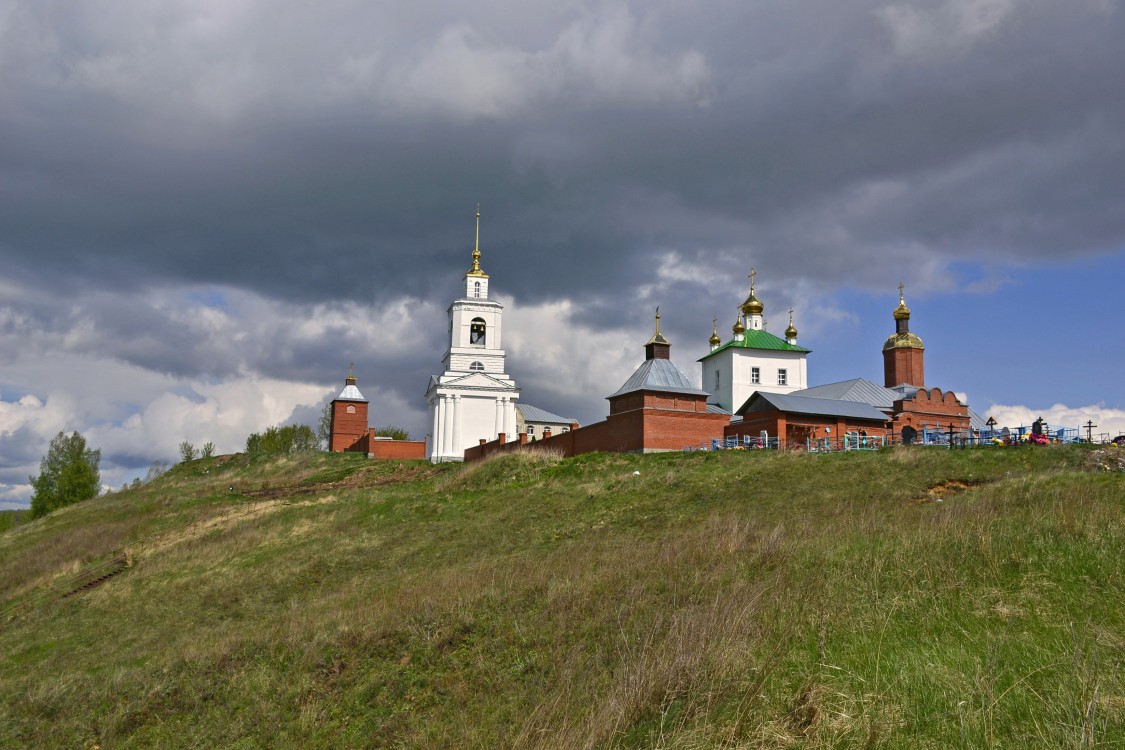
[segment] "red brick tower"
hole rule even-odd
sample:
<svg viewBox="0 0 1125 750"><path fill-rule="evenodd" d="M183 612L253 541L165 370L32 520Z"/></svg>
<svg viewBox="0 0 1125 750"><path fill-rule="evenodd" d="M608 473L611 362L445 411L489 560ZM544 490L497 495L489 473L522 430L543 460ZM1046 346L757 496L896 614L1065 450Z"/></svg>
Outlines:
<svg viewBox="0 0 1125 750"><path fill-rule="evenodd" d="M335 452L342 451L358 451L367 452L368 426L368 402L359 391L356 378L349 367L349 374L346 379L345 387L338 397L331 402L331 430L328 450Z"/></svg>
<svg viewBox="0 0 1125 750"><path fill-rule="evenodd" d="M883 346L885 387L892 388L899 385L906 384L920 388L924 387L924 366L923 362L924 348L922 339L909 331L910 310L905 304L903 294L903 285L900 283L900 303L893 313L896 324L896 332L887 339Z"/></svg>

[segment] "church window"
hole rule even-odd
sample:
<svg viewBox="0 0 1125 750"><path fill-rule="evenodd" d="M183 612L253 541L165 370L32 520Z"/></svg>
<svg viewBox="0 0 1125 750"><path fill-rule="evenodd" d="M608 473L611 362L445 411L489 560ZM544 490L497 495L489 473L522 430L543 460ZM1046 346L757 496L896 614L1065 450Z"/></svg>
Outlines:
<svg viewBox="0 0 1125 750"><path fill-rule="evenodd" d="M484 371L485 367L482 362L478 361L473 361L470 365L469 369L473 371Z"/></svg>
<svg viewBox="0 0 1125 750"><path fill-rule="evenodd" d="M751 384L760 384L760 367L751 367Z"/></svg>
<svg viewBox="0 0 1125 750"><path fill-rule="evenodd" d="M783 386L787 385L787 369L779 369L778 374L778 385Z"/></svg>
<svg viewBox="0 0 1125 750"><path fill-rule="evenodd" d="M479 298L481 295L481 283L477 280L474 284L474 297Z"/></svg>
<svg viewBox="0 0 1125 750"><path fill-rule="evenodd" d="M715 375L714 380L714 389L717 391L720 387L720 371L716 370L714 374Z"/></svg>
<svg viewBox="0 0 1125 750"><path fill-rule="evenodd" d="M346 408L346 412L349 414L355 414L356 412L356 407L353 405L348 405Z"/></svg>
<svg viewBox="0 0 1125 750"><path fill-rule="evenodd" d="M472 319L470 326L470 335L469 344L476 345L484 346L486 342L486 322L480 317Z"/></svg>

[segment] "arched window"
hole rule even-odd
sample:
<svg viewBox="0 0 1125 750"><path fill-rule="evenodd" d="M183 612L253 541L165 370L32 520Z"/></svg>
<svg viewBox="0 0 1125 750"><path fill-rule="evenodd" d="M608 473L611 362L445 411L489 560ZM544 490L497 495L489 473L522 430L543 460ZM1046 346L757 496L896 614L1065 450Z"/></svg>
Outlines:
<svg viewBox="0 0 1125 750"><path fill-rule="evenodd" d="M474 284L474 297L479 298L481 295L481 282L477 281Z"/></svg>
<svg viewBox="0 0 1125 750"><path fill-rule="evenodd" d="M478 361L473 361L470 365L469 369L473 371L484 371L485 367L482 362Z"/></svg>
<svg viewBox="0 0 1125 750"><path fill-rule="evenodd" d="M349 414L355 414L356 412L356 407L353 405L348 405L346 408L346 412Z"/></svg>
<svg viewBox="0 0 1125 750"><path fill-rule="evenodd" d="M486 322L480 317L472 319L470 326L470 344L483 346L486 342Z"/></svg>

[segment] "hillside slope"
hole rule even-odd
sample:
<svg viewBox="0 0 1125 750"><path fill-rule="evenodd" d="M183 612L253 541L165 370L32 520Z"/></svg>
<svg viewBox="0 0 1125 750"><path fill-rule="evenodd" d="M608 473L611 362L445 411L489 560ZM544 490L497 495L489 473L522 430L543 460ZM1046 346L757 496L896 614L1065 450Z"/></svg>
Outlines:
<svg viewBox="0 0 1125 750"><path fill-rule="evenodd" d="M1100 467L1091 448L915 449L831 456L729 452L639 456L594 454L566 460L519 454L465 467L373 462L345 454L319 454L264 463L244 458L179 466L149 486L83 503L0 535L0 747L747 748L1122 747L1125 722L1125 474ZM102 569L124 550L130 565L93 588L63 597Z"/></svg>

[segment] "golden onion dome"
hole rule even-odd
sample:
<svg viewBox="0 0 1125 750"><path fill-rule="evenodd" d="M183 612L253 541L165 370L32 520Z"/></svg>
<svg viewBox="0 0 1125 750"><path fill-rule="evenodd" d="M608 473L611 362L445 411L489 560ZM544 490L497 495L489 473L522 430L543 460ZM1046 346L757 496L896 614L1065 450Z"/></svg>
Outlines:
<svg viewBox="0 0 1125 750"><path fill-rule="evenodd" d="M764 311L764 305L756 296L752 290L750 295L744 302L741 307L742 312L747 316L754 315L762 315Z"/></svg>
<svg viewBox="0 0 1125 750"><path fill-rule="evenodd" d="M785 331L785 337L788 339L796 339L798 332L793 324L791 319L789 325Z"/></svg>
<svg viewBox="0 0 1125 750"><path fill-rule="evenodd" d="M749 275L750 281L750 293L747 299L743 303L740 308L743 314L747 316L756 315L762 315L764 311L764 305L756 296L755 291L756 269L752 268Z"/></svg>
<svg viewBox="0 0 1125 750"><path fill-rule="evenodd" d="M898 348L915 348L920 349L924 348L923 342L915 333L899 333L893 334L887 338L882 348L883 351Z"/></svg>
<svg viewBox="0 0 1125 750"><path fill-rule="evenodd" d="M740 335L744 333L746 329L744 324L743 319L741 314L739 314L734 325L733 324L732 330L736 335Z"/></svg>
<svg viewBox="0 0 1125 750"><path fill-rule="evenodd" d="M710 346L715 347L721 345L722 341L720 337L717 332L717 317L713 322L713 332L709 339Z"/></svg>

